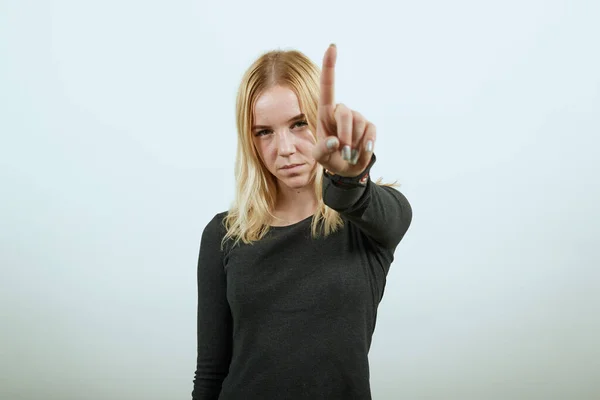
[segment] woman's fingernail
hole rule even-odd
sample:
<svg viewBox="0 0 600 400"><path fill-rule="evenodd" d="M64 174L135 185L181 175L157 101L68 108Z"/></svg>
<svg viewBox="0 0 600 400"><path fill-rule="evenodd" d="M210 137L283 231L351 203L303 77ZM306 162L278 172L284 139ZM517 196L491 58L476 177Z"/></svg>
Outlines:
<svg viewBox="0 0 600 400"><path fill-rule="evenodd" d="M366 147L366 151L369 152L373 152L373 142L374 141L371 140L367 141Z"/></svg>
<svg viewBox="0 0 600 400"><path fill-rule="evenodd" d="M360 154L358 150L354 149L355 150L352 150L351 158L349 162L352 165L356 165L358 161L359 157Z"/></svg>
<svg viewBox="0 0 600 400"><path fill-rule="evenodd" d="M350 146L347 145L343 147L342 152L342 159L348 161L351 159L351 150Z"/></svg>
<svg viewBox="0 0 600 400"><path fill-rule="evenodd" d="M329 150L333 149L337 144L338 142L336 138L331 138L327 140L326 145Z"/></svg>

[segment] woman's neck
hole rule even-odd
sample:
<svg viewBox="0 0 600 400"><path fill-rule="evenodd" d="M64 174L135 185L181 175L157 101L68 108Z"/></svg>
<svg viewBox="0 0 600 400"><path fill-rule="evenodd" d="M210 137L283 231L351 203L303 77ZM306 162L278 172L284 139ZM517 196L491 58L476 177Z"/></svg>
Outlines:
<svg viewBox="0 0 600 400"><path fill-rule="evenodd" d="M289 225L303 220L316 213L318 205L318 200L313 186L309 184L306 188L294 189L287 187L282 187L278 188L278 193L277 202L272 214L276 217L271 225Z"/></svg>

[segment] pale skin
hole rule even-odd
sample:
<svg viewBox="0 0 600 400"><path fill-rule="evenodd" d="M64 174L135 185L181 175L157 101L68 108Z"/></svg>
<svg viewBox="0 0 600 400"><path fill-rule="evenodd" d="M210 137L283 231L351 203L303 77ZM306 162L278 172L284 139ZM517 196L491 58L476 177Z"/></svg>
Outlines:
<svg viewBox="0 0 600 400"><path fill-rule="evenodd" d="M314 214L318 203L311 178L316 167L320 165L332 173L348 177L358 176L369 165L376 138L376 127L359 113L341 104L335 104L334 90L337 49L332 44L325 53L321 73L316 139L306 123L307 121L300 108L297 97L292 90L284 86L275 86L265 91L257 100L254 111L254 126L252 130L253 140L260 157L266 167L276 177L278 186L276 206L272 213L276 219L270 224L276 226L286 225L300 221Z"/></svg>

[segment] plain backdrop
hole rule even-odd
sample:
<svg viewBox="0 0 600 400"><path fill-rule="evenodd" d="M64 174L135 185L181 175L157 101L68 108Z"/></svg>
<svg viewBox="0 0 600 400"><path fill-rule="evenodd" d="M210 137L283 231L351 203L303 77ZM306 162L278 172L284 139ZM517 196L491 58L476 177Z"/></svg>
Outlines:
<svg viewBox="0 0 600 400"><path fill-rule="evenodd" d="M397 182L413 206L414 222L399 247L389 275L370 354L372 391L374 400L600 399L600 186L598 181L600 134L600 3L596 1L392 1L387 0L319 2L168 0L41 1L0 0L0 398L8 400L190 399L196 352L196 264L202 230L214 215L227 209L234 196L235 95L243 72L264 50L298 48L319 64L330 42L338 44L337 100L362 113L378 127L374 177Z"/></svg>

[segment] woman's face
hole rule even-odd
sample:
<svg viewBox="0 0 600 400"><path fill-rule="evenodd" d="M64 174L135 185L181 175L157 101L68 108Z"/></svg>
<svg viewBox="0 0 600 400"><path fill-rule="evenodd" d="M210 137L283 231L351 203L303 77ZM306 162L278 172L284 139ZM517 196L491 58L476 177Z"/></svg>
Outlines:
<svg viewBox="0 0 600 400"><path fill-rule="evenodd" d="M260 157L268 170L277 178L278 182L292 189L301 188L309 184L316 161L312 156L312 152L315 145L315 139L307 124L307 117L301 113L297 96L292 90L282 86L275 86L265 91L256 101L254 112L254 124L252 128L253 140Z"/></svg>

